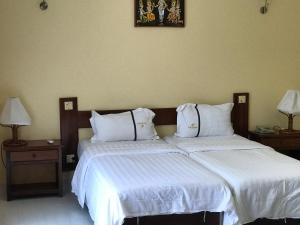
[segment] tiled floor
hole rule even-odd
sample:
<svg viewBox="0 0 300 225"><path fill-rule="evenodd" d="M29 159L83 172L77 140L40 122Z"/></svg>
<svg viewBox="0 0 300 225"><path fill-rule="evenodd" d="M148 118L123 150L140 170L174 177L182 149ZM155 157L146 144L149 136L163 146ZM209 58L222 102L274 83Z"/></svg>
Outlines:
<svg viewBox="0 0 300 225"><path fill-rule="evenodd" d="M86 208L82 209L75 198L71 193L65 194L63 198L57 197L39 198L16 200L8 202L5 199L3 188L1 186L0 191L0 225L92 225L93 223L90 217Z"/></svg>

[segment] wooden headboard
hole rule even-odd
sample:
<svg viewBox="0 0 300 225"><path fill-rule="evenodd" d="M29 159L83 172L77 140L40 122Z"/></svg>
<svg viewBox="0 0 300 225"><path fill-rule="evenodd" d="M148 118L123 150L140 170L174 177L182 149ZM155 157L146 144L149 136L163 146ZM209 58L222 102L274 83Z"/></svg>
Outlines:
<svg viewBox="0 0 300 225"><path fill-rule="evenodd" d="M66 98L59 98L60 120L60 125L61 141L63 145L63 169L65 170L74 169L76 163L67 163L67 155L75 155L75 161L77 161L77 149L79 137L78 132L79 128L90 128L91 126L89 120L91 116L91 110L83 111L78 111L78 101L77 97L70 97ZM249 103L249 93L233 93L233 99L234 107L232 113L232 122L235 133L245 137L247 137L248 133ZM176 108L158 108L154 109L151 109L156 115L154 119L154 123L156 126L163 125L176 125L177 117ZM124 109L120 110L96 110L101 114L118 113L130 110L131 109Z"/></svg>

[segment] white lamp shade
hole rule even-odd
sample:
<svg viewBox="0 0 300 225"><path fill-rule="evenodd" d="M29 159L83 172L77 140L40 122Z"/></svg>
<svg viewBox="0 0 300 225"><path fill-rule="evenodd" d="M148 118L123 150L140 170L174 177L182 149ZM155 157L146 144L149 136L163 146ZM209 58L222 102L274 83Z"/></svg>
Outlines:
<svg viewBox="0 0 300 225"><path fill-rule="evenodd" d="M278 110L284 113L289 114L295 115L300 114L300 91L296 90L288 90L277 107Z"/></svg>
<svg viewBox="0 0 300 225"><path fill-rule="evenodd" d="M0 119L0 123L3 125L31 125L31 119L28 114L26 110L22 104L19 98L13 97L9 98L8 98L2 111Z"/></svg>

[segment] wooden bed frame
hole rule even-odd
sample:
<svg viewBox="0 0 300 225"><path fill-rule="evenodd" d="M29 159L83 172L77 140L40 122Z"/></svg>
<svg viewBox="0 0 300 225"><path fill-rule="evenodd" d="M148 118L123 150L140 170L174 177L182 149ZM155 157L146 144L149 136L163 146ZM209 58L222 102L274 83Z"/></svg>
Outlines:
<svg viewBox="0 0 300 225"><path fill-rule="evenodd" d="M70 97L68 98L59 98L60 120L60 127L61 139L63 146L62 156L63 160L63 169L66 170L74 169L77 163L67 163L66 159L68 155L75 155L75 162L77 162L77 150L79 137L78 130L81 128L91 128L89 120L91 116L91 110L78 111L78 101L77 97ZM249 104L249 93L233 93L233 100L234 106L232 112L232 122L235 133L240 135L246 137L248 136ZM177 119L177 115L176 108L155 108L151 109L156 115L154 119L154 123L156 126L163 125L176 125ZM124 109L120 110L96 110L101 114L118 113L131 110L129 109Z"/></svg>
<svg viewBox="0 0 300 225"><path fill-rule="evenodd" d="M78 101L77 97L71 97L67 98L59 98L60 120L61 141L63 145L63 150L62 154L63 162L63 170L71 170L75 168L77 160L77 149L79 137L78 130L81 128L91 128L89 120L91 116L91 111L78 111ZM177 215L155 216L148 216L139 218L139 223L143 225L200 225L205 224L214 225L218 225L222 224L222 213L206 213L202 212L200 213ZM247 137L248 133L248 121L249 113L248 115L249 103L249 93L233 93L233 99L234 107L232 111L232 122L235 133ZM156 126L163 125L175 125L177 121L177 115L176 108L154 108L156 109L151 109L156 115L154 119L154 123ZM120 110L96 110L101 114L118 113L130 110L128 109L124 109ZM137 218L129 218L125 220L124 225L138 225ZM75 163L66 163L67 155L75 155Z"/></svg>

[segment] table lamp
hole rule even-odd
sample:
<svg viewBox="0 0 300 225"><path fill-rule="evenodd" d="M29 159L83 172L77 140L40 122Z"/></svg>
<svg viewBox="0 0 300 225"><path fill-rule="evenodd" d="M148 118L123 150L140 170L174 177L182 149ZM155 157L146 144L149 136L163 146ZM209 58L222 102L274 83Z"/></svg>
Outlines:
<svg viewBox="0 0 300 225"><path fill-rule="evenodd" d="M26 110L22 104L19 98L15 97L12 97L8 98L2 111L0 118L0 125L12 128L12 139L4 141L3 144L7 146L20 146L25 145L28 143L26 141L18 139L18 129L20 126L31 125L31 120Z"/></svg>
<svg viewBox="0 0 300 225"><path fill-rule="evenodd" d="M288 117L288 129L282 130L281 132L289 134L300 133L300 131L296 130L293 129L293 119L296 115L300 114L300 91L296 90L288 90L277 107L278 111L284 114Z"/></svg>

